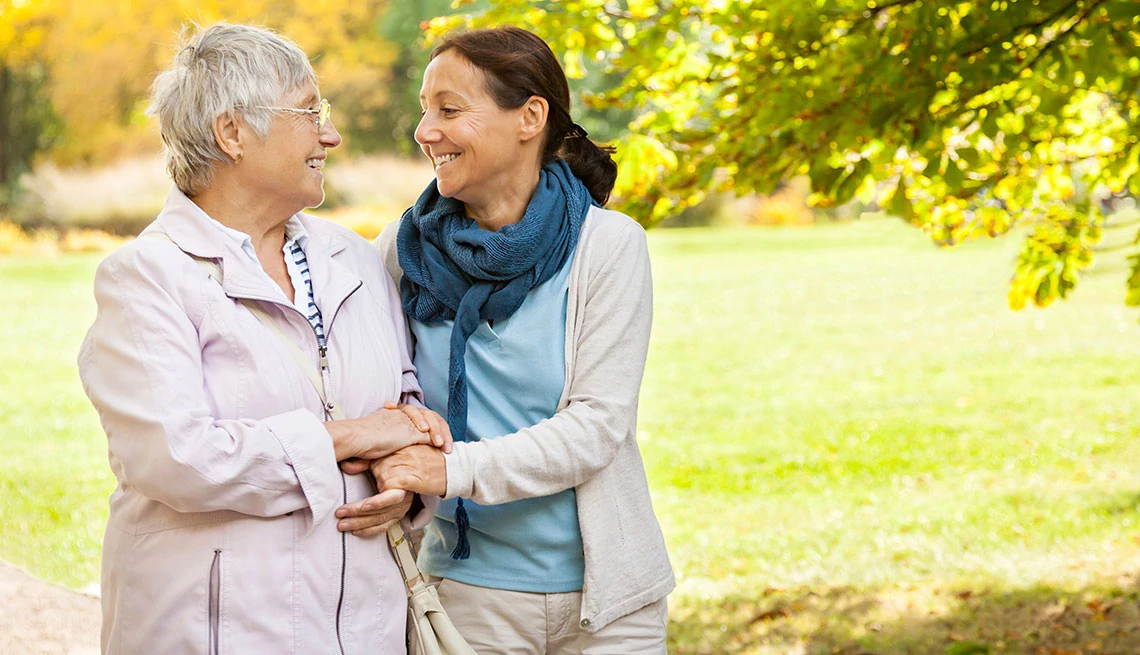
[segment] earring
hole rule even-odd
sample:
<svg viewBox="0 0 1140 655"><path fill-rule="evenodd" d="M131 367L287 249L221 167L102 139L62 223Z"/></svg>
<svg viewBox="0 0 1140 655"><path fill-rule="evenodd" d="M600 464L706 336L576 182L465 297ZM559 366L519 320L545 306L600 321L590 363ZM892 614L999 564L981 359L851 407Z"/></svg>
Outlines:
<svg viewBox="0 0 1140 655"><path fill-rule="evenodd" d="M238 152L234 158L234 163L236 164L241 162L243 158L243 154L244 153Z"/></svg>

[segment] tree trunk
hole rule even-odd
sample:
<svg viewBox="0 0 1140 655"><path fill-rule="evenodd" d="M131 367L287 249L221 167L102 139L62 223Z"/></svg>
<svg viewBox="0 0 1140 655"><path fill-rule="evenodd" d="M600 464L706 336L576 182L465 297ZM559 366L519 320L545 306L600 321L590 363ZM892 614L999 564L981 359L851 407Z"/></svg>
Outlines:
<svg viewBox="0 0 1140 655"><path fill-rule="evenodd" d="M7 203L8 194L4 192L9 185L10 151L13 141L11 111L12 76L10 71L7 67L0 65L0 207Z"/></svg>

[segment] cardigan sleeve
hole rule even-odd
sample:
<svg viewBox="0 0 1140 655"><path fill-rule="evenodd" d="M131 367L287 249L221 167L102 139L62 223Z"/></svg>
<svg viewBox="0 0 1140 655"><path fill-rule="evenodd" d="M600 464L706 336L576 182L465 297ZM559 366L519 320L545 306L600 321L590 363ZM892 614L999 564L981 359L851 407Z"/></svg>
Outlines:
<svg viewBox="0 0 1140 655"><path fill-rule="evenodd" d="M399 219L388 224L373 242L373 246L378 250L384 267L391 281L389 288L389 295L392 305L390 309L393 317L399 316L397 328L398 336L404 348L402 355L403 375L403 386L400 401L420 407L425 407L423 394L418 382L412 358L414 350L414 338L403 310L399 285L402 273L397 260L396 236L400 222Z"/></svg>
<svg viewBox="0 0 1140 655"><path fill-rule="evenodd" d="M647 354L652 318L652 282L645 232L637 223L612 211L593 217L601 220L578 244L585 259L577 280L576 314L566 328L576 338L568 347L572 349L564 407L540 423L494 439L456 443L452 453L445 455L448 497L468 497L481 504L497 504L530 497L550 495L579 485L610 464L622 447L635 440L637 402Z"/></svg>

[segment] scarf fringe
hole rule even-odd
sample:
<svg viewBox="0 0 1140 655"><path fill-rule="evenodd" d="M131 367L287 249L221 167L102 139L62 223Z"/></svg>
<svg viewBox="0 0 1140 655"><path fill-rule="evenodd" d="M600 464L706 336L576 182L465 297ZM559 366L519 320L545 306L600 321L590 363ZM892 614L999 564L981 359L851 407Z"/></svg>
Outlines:
<svg viewBox="0 0 1140 655"><path fill-rule="evenodd" d="M450 556L453 560L464 560L469 558L470 554L470 546L468 537L469 523L469 518L462 499L458 499L457 508L455 514L455 520L457 531L457 542L455 547Z"/></svg>

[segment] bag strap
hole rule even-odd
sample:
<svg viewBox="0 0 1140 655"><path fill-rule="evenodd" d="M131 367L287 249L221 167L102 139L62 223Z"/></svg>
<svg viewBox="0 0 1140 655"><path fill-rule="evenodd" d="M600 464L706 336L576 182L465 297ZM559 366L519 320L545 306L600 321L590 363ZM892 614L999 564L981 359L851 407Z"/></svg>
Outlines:
<svg viewBox="0 0 1140 655"><path fill-rule="evenodd" d="M399 522L388 528L387 536L395 556L396 561L403 577L409 596L413 594L417 586L426 586L426 582L417 566L415 556L412 551L410 543Z"/></svg>
<svg viewBox="0 0 1140 655"><path fill-rule="evenodd" d="M333 420L339 420L345 418L338 403L331 402L326 394L324 378L306 354L290 339L262 306L253 300L238 298L236 299L277 337L292 358L302 370L321 399L325 409ZM222 268L213 260L186 253L207 272L220 286L224 280ZM149 231L140 236L158 238L174 243L169 235L159 231Z"/></svg>

